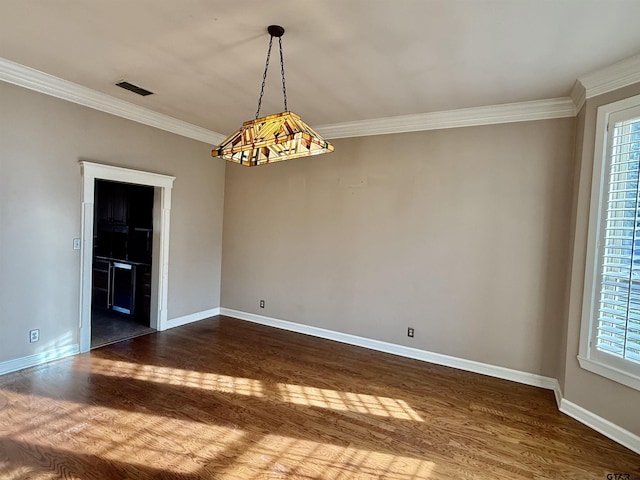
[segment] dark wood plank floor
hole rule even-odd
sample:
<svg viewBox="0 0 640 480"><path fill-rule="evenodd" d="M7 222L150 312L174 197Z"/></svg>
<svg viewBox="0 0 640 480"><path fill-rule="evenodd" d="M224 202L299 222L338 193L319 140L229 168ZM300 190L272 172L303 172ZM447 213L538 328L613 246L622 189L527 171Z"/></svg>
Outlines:
<svg viewBox="0 0 640 480"><path fill-rule="evenodd" d="M640 457L557 411L553 392L262 326L224 317L218 317L171 330L136 338L42 366L0 377L0 479L265 479L327 479L374 478L398 480L413 479L606 479L610 473L628 473L630 478L640 477Z"/></svg>

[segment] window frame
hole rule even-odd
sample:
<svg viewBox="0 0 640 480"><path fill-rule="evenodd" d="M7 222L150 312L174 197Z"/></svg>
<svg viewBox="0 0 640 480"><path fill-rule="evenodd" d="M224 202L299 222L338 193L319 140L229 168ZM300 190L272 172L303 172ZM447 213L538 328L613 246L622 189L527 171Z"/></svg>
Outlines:
<svg viewBox="0 0 640 480"><path fill-rule="evenodd" d="M599 243L603 223L606 217L606 196L608 192L608 178L610 158L610 139L613 134L613 127L615 123L640 116L640 95L639 95L601 106L597 109L596 130L588 227L587 247L579 353L577 358L582 368L640 391L640 364L598 350L594 344L598 326L597 313L599 308L600 266L603 256Z"/></svg>

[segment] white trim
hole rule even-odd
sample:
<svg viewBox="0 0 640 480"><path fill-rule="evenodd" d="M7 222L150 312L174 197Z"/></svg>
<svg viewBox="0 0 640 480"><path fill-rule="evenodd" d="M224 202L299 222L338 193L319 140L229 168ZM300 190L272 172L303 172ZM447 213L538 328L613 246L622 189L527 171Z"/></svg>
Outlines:
<svg viewBox="0 0 640 480"><path fill-rule="evenodd" d="M571 92L571 98L567 97L418 114L323 125L314 128L325 137L331 139L486 125L569 117L575 116L582 107L586 99L640 82L640 55L636 55L578 78ZM0 57L0 80L113 115L213 145L217 145L225 139L225 135L175 118L37 70Z"/></svg>
<svg viewBox="0 0 640 480"><path fill-rule="evenodd" d="M572 402L562 398L560 407L560 411L607 437L616 442L628 448L636 453L640 454L640 436L620 427Z"/></svg>
<svg viewBox="0 0 640 480"><path fill-rule="evenodd" d="M578 355L577 357L581 368L637 390L640 390L640 378L624 370L615 367L606 363L601 362L596 359ZM592 353L586 345L582 344L579 346L584 348L590 354Z"/></svg>
<svg viewBox="0 0 640 480"><path fill-rule="evenodd" d="M568 97L552 99L497 105L392 117L374 119L318 126L313 128L323 137L331 139L410 132L441 129L487 125L570 117L576 116L576 108L572 99Z"/></svg>
<svg viewBox="0 0 640 480"><path fill-rule="evenodd" d="M570 96L576 106L576 112L580 111L584 105L586 101L586 90L580 81L576 80L572 89Z"/></svg>
<svg viewBox="0 0 640 480"><path fill-rule="evenodd" d="M325 125L314 128L322 135L330 139L462 127L569 117L575 116L576 110L573 102L569 97L560 98L419 114ZM218 145L227 137L223 134L203 128L131 103L109 95L25 66L0 57L0 80L100 111L213 145Z"/></svg>
<svg viewBox="0 0 640 480"><path fill-rule="evenodd" d="M226 308L219 308L219 314L264 325L353 345L410 358L512 381L546 389L553 390L558 409L578 421L606 436L612 440L640 454L640 437L631 432L612 423L563 398L561 386L557 379L469 360L390 343L353 335L250 313Z"/></svg>
<svg viewBox="0 0 640 480"><path fill-rule="evenodd" d="M59 347L39 353L14 359L0 363L0 375L3 375L12 372L35 366L52 361L64 358L69 356L78 354L80 351L78 343L62 347Z"/></svg>
<svg viewBox="0 0 640 480"><path fill-rule="evenodd" d="M227 137L221 134L154 111L86 87L25 66L0 57L0 80L55 97L156 128L210 144L217 145Z"/></svg>
<svg viewBox="0 0 640 480"><path fill-rule="evenodd" d="M129 183L140 184L165 188L171 188L176 177L167 175L120 167L81 160L80 163L83 168L83 172L85 175L89 174L96 178L114 180ZM167 208L171 208L169 203Z"/></svg>
<svg viewBox="0 0 640 480"><path fill-rule="evenodd" d="M567 97L418 114L323 125L315 127L316 131L326 138L332 139L486 125L569 117L575 116L582 107L586 99L640 82L640 55L636 55L578 78L571 92L571 98ZM225 139L225 135L172 117L37 70L0 57L0 80L156 128L217 146Z"/></svg>
<svg viewBox="0 0 640 480"><path fill-rule="evenodd" d="M556 379L552 379L553 381L553 390L556 402L558 409L560 409L561 403L563 399L563 396L562 389L558 380Z"/></svg>
<svg viewBox="0 0 640 480"><path fill-rule="evenodd" d="M555 390L558 383L556 379L539 375L446 355L377 340L287 321L226 308L220 308L220 314L264 325L362 347L382 352L388 353L481 374L556 391Z"/></svg>
<svg viewBox="0 0 640 480"><path fill-rule="evenodd" d="M581 368L640 391L640 376L635 372L639 370L629 361L616 358L611 355L600 352L592 345L597 335L597 319L602 249L602 223L606 217L605 206L607 191L607 181L610 143L613 129L606 130L609 123L616 123L617 115L627 118L640 104L640 94L601 106L597 110L592 172L582 168L581 176L591 175L591 193L589 212L582 305L582 309L578 358Z"/></svg>
<svg viewBox="0 0 640 480"><path fill-rule="evenodd" d="M150 326L160 331L167 329L167 308L171 195L172 188L175 177L171 176L100 164L80 160L82 172L82 198L80 284L80 352L90 351L91 337L91 321L92 267L94 208L94 188L96 179L103 179L152 186L160 192L159 202L154 197L153 225L152 296Z"/></svg>
<svg viewBox="0 0 640 480"><path fill-rule="evenodd" d="M582 85L585 90L585 97L588 99L606 93L640 82L640 54L630 57L601 69L578 78L578 82Z"/></svg>
<svg viewBox="0 0 640 480"><path fill-rule="evenodd" d="M174 318L167 321L166 329L174 328L209 318L215 316L220 315L220 307L216 307L211 309L179 317Z"/></svg>
<svg viewBox="0 0 640 480"><path fill-rule="evenodd" d="M74 344L64 347L60 347L39 353L2 362L0 362L0 375L2 375L38 365L81 353L79 344ZM185 325L194 322L216 316L220 314L220 307L215 308L168 320L165 323L165 330Z"/></svg>

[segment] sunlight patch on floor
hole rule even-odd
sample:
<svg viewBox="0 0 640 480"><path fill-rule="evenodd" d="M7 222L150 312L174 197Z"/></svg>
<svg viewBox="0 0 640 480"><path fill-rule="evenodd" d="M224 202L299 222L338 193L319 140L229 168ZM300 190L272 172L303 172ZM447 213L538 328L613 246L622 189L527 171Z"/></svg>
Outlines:
<svg viewBox="0 0 640 480"><path fill-rule="evenodd" d="M91 463L93 456L117 464L121 462L146 468L155 464L162 457L163 470L186 474L200 471L203 458L213 458L223 453L228 446L241 439L245 433L234 425L204 424L196 420L179 419L151 413L129 412L122 416L120 410L102 406L91 406L70 401L3 392L19 405L29 405L28 410L21 406L11 407L9 413L13 429L3 426L0 444L9 440L19 444L26 435L29 439L29 450L46 461L49 450L51 457L62 454L67 457L70 465L85 461ZM0 470L0 478L7 478L6 473Z"/></svg>
<svg viewBox="0 0 640 480"><path fill-rule="evenodd" d="M206 414L196 420L132 411L123 416L119 409L4 391L12 405L5 413L11 417L10 424L3 424L0 445L10 449L19 447L24 452L20 463L0 462L0 476L7 479L27 478L38 479L53 478L49 469L53 465L76 474L86 468L105 463L117 469L120 464L132 465L145 475L153 474L153 466L161 463L163 472L195 476L218 475L231 479L291 478L320 478L332 480L352 478L383 478L391 480L429 479L436 464L426 460L366 449L321 442L303 438L314 434L301 430L302 439L242 428L232 424L220 425L214 423L220 419L208 419ZM184 416L183 412L176 412L176 416Z"/></svg>
<svg viewBox="0 0 640 480"><path fill-rule="evenodd" d="M168 385L201 389L219 392L258 397L264 397L261 381L252 379L166 367L111 360L92 358L88 364L83 364L75 369L87 373L152 382Z"/></svg>
<svg viewBox="0 0 640 480"><path fill-rule="evenodd" d="M435 463L427 460L395 455L349 446L341 446L308 440L266 434L263 439L237 457L234 463L226 466L224 470L224 478L257 480L267 478L277 478L288 479L293 478L333 480L360 478L364 479L411 480L436 478L433 474ZM207 465L207 469L213 472L218 471L221 466L214 460Z"/></svg>
<svg viewBox="0 0 640 480"><path fill-rule="evenodd" d="M266 393L262 381L253 379L235 377L219 374L202 372L151 365L146 365L129 362L92 358L87 364L76 368L90 373L184 387L196 388L205 390L264 398L274 394L270 392ZM379 416L422 422L423 420L404 400L367 394L339 391L308 386L275 383L277 395L272 399L300 405Z"/></svg>
<svg viewBox="0 0 640 480"><path fill-rule="evenodd" d="M307 386L284 384L278 384L281 394L281 399L286 402L341 411L346 411L422 422L422 418L403 400L365 394L338 391Z"/></svg>

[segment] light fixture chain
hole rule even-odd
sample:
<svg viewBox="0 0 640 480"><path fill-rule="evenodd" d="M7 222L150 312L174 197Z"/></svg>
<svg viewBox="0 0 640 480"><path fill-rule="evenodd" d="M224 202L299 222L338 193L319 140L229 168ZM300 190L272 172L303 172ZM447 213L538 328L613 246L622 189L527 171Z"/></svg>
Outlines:
<svg viewBox="0 0 640 480"><path fill-rule="evenodd" d="M265 86L270 57L270 52L271 54L273 35L270 38L268 50L263 77L260 94L259 97L257 110L255 118L257 119L259 116ZM286 104L286 98L285 100L285 106Z"/></svg>
<svg viewBox="0 0 640 480"><path fill-rule="evenodd" d="M285 80L284 64L283 55L282 41L282 37L279 37L280 62L281 64L282 87L283 92L284 104L284 111L288 111L287 104L287 100Z"/></svg>
<svg viewBox="0 0 640 480"><path fill-rule="evenodd" d="M266 30L270 35L268 49L260 92L255 120L245 121L239 129L225 139L223 143L212 150L212 156L248 166L255 166L330 152L334 150L333 146L310 128L299 116L288 110L284 66L282 39L285 29L279 25L269 25ZM282 84L282 89L284 100L284 112L260 117L261 105L264 93L272 49L273 37L278 37L279 43Z"/></svg>

